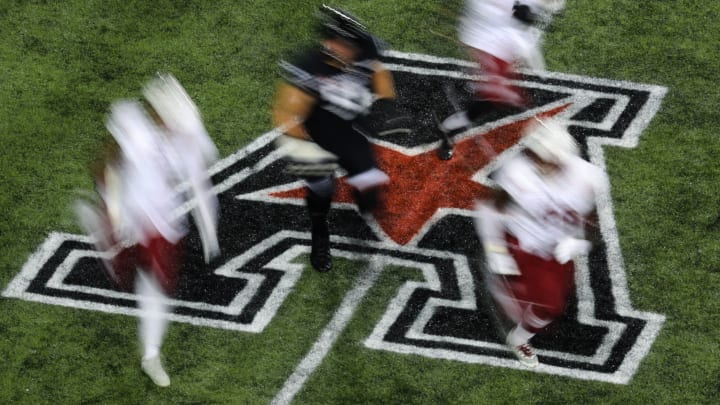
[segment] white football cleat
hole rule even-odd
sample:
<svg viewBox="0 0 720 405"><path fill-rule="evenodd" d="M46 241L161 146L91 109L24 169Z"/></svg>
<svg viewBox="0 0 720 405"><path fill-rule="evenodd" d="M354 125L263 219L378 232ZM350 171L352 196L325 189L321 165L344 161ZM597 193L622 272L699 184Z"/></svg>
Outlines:
<svg viewBox="0 0 720 405"><path fill-rule="evenodd" d="M170 385L170 379L169 377L163 368L160 358L160 356L156 356L146 359L142 359L142 369L150 378L155 384L161 387L166 387Z"/></svg>
<svg viewBox="0 0 720 405"><path fill-rule="evenodd" d="M530 342L519 345L513 346L508 340L507 345L513 353L518 359L522 364L530 368L534 368L538 366L539 362L538 358L534 352L532 346L528 343Z"/></svg>

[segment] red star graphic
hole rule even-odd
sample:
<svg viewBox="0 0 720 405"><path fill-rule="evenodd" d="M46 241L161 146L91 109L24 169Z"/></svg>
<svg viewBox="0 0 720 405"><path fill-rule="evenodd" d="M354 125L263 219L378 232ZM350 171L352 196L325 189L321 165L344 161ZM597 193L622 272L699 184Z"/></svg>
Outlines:
<svg viewBox="0 0 720 405"><path fill-rule="evenodd" d="M373 214L375 219L385 233L396 243L403 245L411 241L440 208L450 208L470 210L477 199L487 197L489 190L481 184L472 180L473 176L492 160L492 158L518 142L521 137L528 120L514 122L492 130L484 134L475 134L455 144L453 158L448 161L439 160L435 149L412 156L375 144L375 149L379 167L389 175L390 183L383 187L383 209ZM354 203L352 188L341 178L333 202ZM288 198L304 198L305 192L304 187L291 190L273 193L273 197ZM553 116L568 106L564 106L542 115Z"/></svg>

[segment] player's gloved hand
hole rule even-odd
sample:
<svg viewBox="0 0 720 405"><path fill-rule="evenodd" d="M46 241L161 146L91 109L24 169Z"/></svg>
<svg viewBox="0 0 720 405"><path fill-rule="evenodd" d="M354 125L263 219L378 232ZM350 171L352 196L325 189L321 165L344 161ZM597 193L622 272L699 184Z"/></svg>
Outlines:
<svg viewBox="0 0 720 405"><path fill-rule="evenodd" d="M512 9L513 13L513 17L521 21L526 24L533 24L537 19L537 15L534 13L532 11L528 5L519 2L515 2Z"/></svg>
<svg viewBox="0 0 720 405"><path fill-rule="evenodd" d="M338 158L333 154L317 145L315 142L287 135L280 135L275 142L276 147L280 150L284 157L290 160L302 162L318 162L331 160L335 160Z"/></svg>
<svg viewBox="0 0 720 405"><path fill-rule="evenodd" d="M505 246L490 244L485 244L484 247L487 267L490 272L500 275L519 275L521 274L514 259L512 257Z"/></svg>
<svg viewBox="0 0 720 405"><path fill-rule="evenodd" d="M556 247L554 253L555 259L562 264L565 264L574 258L589 253L592 244L587 240L570 237L567 237L559 242Z"/></svg>
<svg viewBox="0 0 720 405"><path fill-rule="evenodd" d="M275 145L288 162L286 169L289 173L300 176L318 176L322 177L332 174L338 168L337 161L337 156L322 148L312 141L298 138L287 135L280 135L275 141Z"/></svg>

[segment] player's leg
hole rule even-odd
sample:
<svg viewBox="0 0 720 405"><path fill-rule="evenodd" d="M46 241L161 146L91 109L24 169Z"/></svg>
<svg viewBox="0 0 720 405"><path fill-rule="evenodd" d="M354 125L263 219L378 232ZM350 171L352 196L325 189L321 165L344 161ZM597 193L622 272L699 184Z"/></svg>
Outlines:
<svg viewBox="0 0 720 405"><path fill-rule="evenodd" d="M444 160L450 159L453 154L453 137L458 134L470 128L484 116L499 110L521 110L526 108L528 102L526 94L511 82L517 78L512 61L503 60L479 49L467 48L471 57L478 65L478 73L483 79L467 84L473 94L470 100L462 107L455 94L446 94L455 111L438 124L441 134L442 143L437 155Z"/></svg>
<svg viewBox="0 0 720 405"><path fill-rule="evenodd" d="M141 365L143 370L157 386L166 386L170 385L170 380L162 365L160 354L168 324L167 314L169 313L168 298L173 292L177 283L182 242L172 243L159 236L150 239L146 246L140 246L143 266L143 270L139 272L136 282L136 292L138 296L140 312L139 329L139 337L143 352Z"/></svg>
<svg viewBox="0 0 720 405"><path fill-rule="evenodd" d="M528 290L525 299L532 303L523 315L522 323L528 330L539 333L557 319L563 315L570 297L574 289L574 265L572 261L562 264L552 259L537 266L527 286Z"/></svg>
<svg viewBox="0 0 720 405"><path fill-rule="evenodd" d="M326 272L332 269L332 261L330 249L328 215L331 205L332 197L335 191L336 182L333 176L319 178L307 178L308 190L306 197L306 205L311 223L311 254L310 258L312 266L319 272Z"/></svg>
<svg viewBox="0 0 720 405"><path fill-rule="evenodd" d="M140 312L139 327L139 338L143 352L141 364L142 369L156 385L164 387L170 385L170 379L163 367L160 356L160 349L162 345L168 322L165 316L168 308L160 285L151 273L140 271L136 280L136 292L138 296Z"/></svg>
<svg viewBox="0 0 720 405"><path fill-rule="evenodd" d="M515 296L526 304L520 320L507 336L507 344L511 347L518 358L524 364L531 366L537 365L538 361L529 342L534 335L541 332L564 313L566 305L574 287L574 264L570 262L563 264L558 263L554 258L546 259L518 250L513 250L513 256L521 269L522 275L515 289Z"/></svg>
<svg viewBox="0 0 720 405"><path fill-rule="evenodd" d="M477 62L484 80L474 83L476 92L476 100L488 102L485 108L492 106L496 108L519 107L526 106L528 101L524 91L512 83L518 76L515 70L513 62L501 59L490 54L476 49L470 50L472 58ZM472 121L478 118L477 114L485 111L479 106L483 103L475 107L475 113L467 117Z"/></svg>
<svg viewBox="0 0 720 405"><path fill-rule="evenodd" d="M534 367L538 365L539 361L530 342L532 338L554 320L547 312L545 306L550 301L557 302L556 291L548 285L547 276L555 270L558 263L553 260L548 260L521 250L515 246L511 246L510 250L522 275L507 277L507 295L513 298L506 300L516 304L513 307L512 319L515 325L508 333L505 342L520 362L529 367Z"/></svg>
<svg viewBox="0 0 720 405"><path fill-rule="evenodd" d="M358 210L363 214L374 210L381 205L379 189L390 181L386 173L379 169L376 162L375 154L369 141L362 133L352 129L342 140L341 144L333 145L335 154L339 156L339 165L347 171L347 184L353 187Z"/></svg>
<svg viewBox="0 0 720 405"><path fill-rule="evenodd" d="M75 214L80 225L88 236L92 238L96 249L101 255L99 259L102 270L112 287L122 291L132 291L134 281L136 260L135 261L136 252L134 246L122 247L116 237L106 206L103 202L84 197L77 200L74 205Z"/></svg>

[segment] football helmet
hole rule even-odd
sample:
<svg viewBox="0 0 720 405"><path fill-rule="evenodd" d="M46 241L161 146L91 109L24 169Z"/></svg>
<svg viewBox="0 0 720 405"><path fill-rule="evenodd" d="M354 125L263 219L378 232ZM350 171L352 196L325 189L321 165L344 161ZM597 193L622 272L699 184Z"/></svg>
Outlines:
<svg viewBox="0 0 720 405"><path fill-rule="evenodd" d="M143 96L148 105L158 116L166 127L172 130L180 132L191 132L202 126L201 116L197 107L178 80L172 74L159 72L143 87Z"/></svg>
<svg viewBox="0 0 720 405"><path fill-rule="evenodd" d="M548 162L555 163L559 163L569 156L575 156L579 155L579 148L577 143L574 138L570 135L566 127L554 119L541 119L536 117L536 121L530 124L523 139L524 146L526 147L541 159Z"/></svg>
<svg viewBox="0 0 720 405"><path fill-rule="evenodd" d="M339 38L349 42L361 49L362 53L361 59L369 59L376 58L379 53L379 41L372 35L364 24L355 16L341 9L322 4L319 11L320 27L320 34L322 38Z"/></svg>

